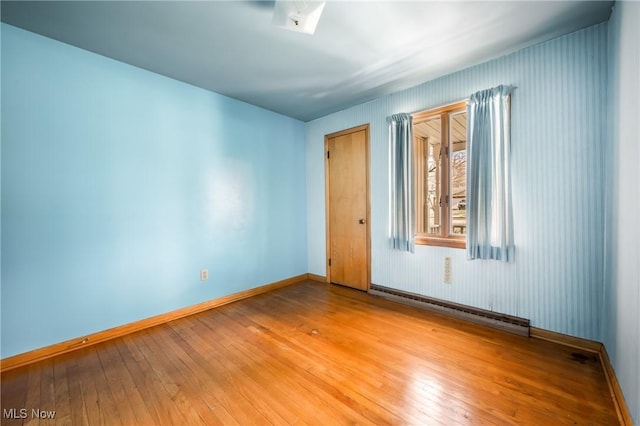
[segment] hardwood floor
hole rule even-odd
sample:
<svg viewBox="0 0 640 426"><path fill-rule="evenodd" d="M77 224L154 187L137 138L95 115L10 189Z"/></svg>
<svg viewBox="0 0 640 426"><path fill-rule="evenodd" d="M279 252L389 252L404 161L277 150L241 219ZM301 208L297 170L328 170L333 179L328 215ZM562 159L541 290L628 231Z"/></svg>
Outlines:
<svg viewBox="0 0 640 426"><path fill-rule="evenodd" d="M199 424L258 425L416 424L423 425L495 424L543 425L574 424L612 425L619 424L604 374L596 355L537 339L529 339L398 304L345 288L309 282L281 289L27 366L2 373L2 425L195 425ZM55 411L55 419L37 419L31 410Z"/></svg>

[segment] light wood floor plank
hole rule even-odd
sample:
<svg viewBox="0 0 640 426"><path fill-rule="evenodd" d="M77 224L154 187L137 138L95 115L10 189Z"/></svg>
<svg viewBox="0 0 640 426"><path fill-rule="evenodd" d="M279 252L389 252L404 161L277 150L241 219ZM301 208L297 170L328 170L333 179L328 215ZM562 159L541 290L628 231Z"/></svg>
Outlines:
<svg viewBox="0 0 640 426"><path fill-rule="evenodd" d="M114 345L106 344L97 354L104 377L106 387L105 392L109 392L112 396L119 418L123 424L139 424L140 421L132 407L132 402L141 400L136 388L132 384L131 379L126 368L122 368L122 361L117 350L114 350Z"/></svg>
<svg viewBox="0 0 640 426"><path fill-rule="evenodd" d="M154 365L150 359L146 358L139 348L139 343L146 330L127 336L122 339L126 344L118 347L121 355L132 377L136 387L141 393L143 403L148 408L153 420L153 424L158 425L186 424L183 419L178 406L173 398L175 395L170 388L168 389L164 382L156 373L155 368L162 368L162 365Z"/></svg>
<svg viewBox="0 0 640 426"><path fill-rule="evenodd" d="M80 372L80 368L77 361L84 357L87 350L79 350L78 352L60 357L65 360L66 368L67 385L69 392L69 407L71 420L71 424L76 425L88 425L88 419L85 408L81 386ZM56 357L55 362L60 362ZM29 410L34 407L28 407Z"/></svg>
<svg viewBox="0 0 640 426"><path fill-rule="evenodd" d="M355 290L309 281L236 302L2 374L2 408L56 410L55 423L36 419L2 419L2 424L119 425L338 425L342 424L501 425L579 424L616 425L618 419L597 354L537 339L529 339L377 298Z"/></svg>
<svg viewBox="0 0 640 426"><path fill-rule="evenodd" d="M207 420L207 424L237 425L239 424L227 410L224 403L218 399L216 391L223 388L218 384L213 382L208 375L208 369L201 369L202 364L192 356L192 351L186 352L190 347L186 341L172 329L170 333L163 333L159 334L160 340L156 341L157 346L155 350L162 350L172 354L171 361L175 364L181 364L185 370L182 382L185 388L189 390L191 399L198 408L199 414L203 411L209 410L210 414L205 412L200 415L205 419L211 414L215 418Z"/></svg>
<svg viewBox="0 0 640 426"><path fill-rule="evenodd" d="M96 353L96 347L86 348L84 356L78 359L78 365L80 372L80 380L82 396L87 416L88 423L92 425L103 425L111 423L123 423L113 400L113 397L104 380L104 374Z"/></svg>
<svg viewBox="0 0 640 426"><path fill-rule="evenodd" d="M35 365L31 365L28 370L27 395L25 405L27 407L27 416L25 424L31 426L36 426L40 424L39 418L32 416L32 409L39 409L41 405L42 371L45 367L42 363Z"/></svg>
<svg viewBox="0 0 640 426"><path fill-rule="evenodd" d="M52 408L57 412L54 421L56 426L71 426L72 422L70 404L70 398L68 384L67 366L62 356L55 360L51 360L53 364L53 382L55 389L55 402Z"/></svg>

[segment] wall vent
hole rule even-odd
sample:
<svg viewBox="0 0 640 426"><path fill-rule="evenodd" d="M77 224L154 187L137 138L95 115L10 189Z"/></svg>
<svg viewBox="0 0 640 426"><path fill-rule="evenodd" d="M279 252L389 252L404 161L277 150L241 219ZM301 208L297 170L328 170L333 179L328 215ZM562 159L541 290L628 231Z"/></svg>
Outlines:
<svg viewBox="0 0 640 426"><path fill-rule="evenodd" d="M505 331L528 337L530 332L530 320L521 318L464 305L424 296L416 294L372 284L369 290L369 294L440 313L461 319L488 326Z"/></svg>

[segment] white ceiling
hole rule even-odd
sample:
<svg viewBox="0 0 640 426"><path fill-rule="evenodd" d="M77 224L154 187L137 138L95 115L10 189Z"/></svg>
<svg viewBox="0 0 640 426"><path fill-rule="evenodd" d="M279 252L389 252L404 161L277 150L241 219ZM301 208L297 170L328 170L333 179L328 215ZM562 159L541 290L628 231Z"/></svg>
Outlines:
<svg viewBox="0 0 640 426"><path fill-rule="evenodd" d="M397 91L608 19L612 2L586 1L411 2L377 1L328 1L314 36L287 31L271 25L274 2L270 1L114 1L78 1L10 2L2 1L2 21L100 54L286 115L306 121Z"/></svg>

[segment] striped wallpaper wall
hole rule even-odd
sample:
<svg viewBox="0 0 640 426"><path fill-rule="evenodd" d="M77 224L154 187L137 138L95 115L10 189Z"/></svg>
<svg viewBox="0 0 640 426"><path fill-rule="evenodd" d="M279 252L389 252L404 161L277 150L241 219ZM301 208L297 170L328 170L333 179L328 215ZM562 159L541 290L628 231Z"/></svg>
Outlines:
<svg viewBox="0 0 640 426"><path fill-rule="evenodd" d="M606 147L607 23L597 25L440 78L307 123L307 186L308 264L310 273L325 275L324 171L323 152L324 135L365 123L370 123L371 163L371 181L372 283L532 319L533 326L586 338L601 340L599 327L603 287L603 200L603 154ZM512 140L516 262L506 265L491 261L467 261L464 250L434 247L418 246L414 255L390 249L387 236L388 208L388 149L386 117L393 113L417 111L465 99L472 93L499 84L511 84L518 87L512 98ZM452 257L452 284L443 283L444 256Z"/></svg>
<svg viewBox="0 0 640 426"><path fill-rule="evenodd" d="M635 425L640 425L640 309L640 218L638 214L640 207L640 108L640 49L640 2L615 2L608 25L608 37L610 110L611 152L607 175L610 180L605 213L607 229L605 275L605 306L603 316L603 340Z"/></svg>

